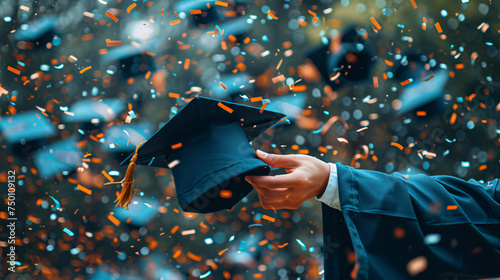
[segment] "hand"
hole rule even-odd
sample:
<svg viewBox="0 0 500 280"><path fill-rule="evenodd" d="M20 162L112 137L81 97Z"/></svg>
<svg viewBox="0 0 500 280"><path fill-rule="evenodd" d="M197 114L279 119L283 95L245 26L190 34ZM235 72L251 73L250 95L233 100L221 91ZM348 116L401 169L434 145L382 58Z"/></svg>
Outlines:
<svg viewBox="0 0 500 280"><path fill-rule="evenodd" d="M325 190L329 180L330 166L326 163L314 157L305 155L283 155L269 154L257 149L257 157L272 167L279 167L284 168L288 174L273 176L246 176L245 179L257 190L263 209L296 209L304 202L316 196L322 195Z"/></svg>

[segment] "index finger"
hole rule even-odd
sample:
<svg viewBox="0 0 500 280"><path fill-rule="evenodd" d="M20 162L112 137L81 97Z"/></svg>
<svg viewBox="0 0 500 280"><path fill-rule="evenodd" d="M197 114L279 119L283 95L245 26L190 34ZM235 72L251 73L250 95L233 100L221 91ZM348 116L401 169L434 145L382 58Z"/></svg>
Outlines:
<svg viewBox="0 0 500 280"><path fill-rule="evenodd" d="M298 185L302 177L297 171L292 173L273 176L246 176L245 178L250 184L255 185L260 187L271 188L279 188L292 187Z"/></svg>

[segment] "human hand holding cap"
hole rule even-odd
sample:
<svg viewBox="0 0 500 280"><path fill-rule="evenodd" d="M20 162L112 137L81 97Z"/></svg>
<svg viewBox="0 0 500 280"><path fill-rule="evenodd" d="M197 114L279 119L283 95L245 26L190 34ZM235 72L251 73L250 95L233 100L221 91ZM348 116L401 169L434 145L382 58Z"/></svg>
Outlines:
<svg viewBox="0 0 500 280"><path fill-rule="evenodd" d="M330 169L328 164L314 157L305 155L283 155L269 154L257 149L256 153L258 158L270 166L284 168L288 174L272 176L246 176L245 180L249 182L255 188L258 193L261 204L264 209L296 209L304 202L316 196L322 195L326 188L328 182Z"/></svg>

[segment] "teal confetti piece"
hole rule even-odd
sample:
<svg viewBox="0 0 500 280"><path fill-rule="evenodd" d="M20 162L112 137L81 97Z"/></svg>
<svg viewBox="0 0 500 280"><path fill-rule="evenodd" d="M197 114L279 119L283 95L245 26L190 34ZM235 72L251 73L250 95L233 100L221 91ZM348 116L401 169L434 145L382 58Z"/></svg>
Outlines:
<svg viewBox="0 0 500 280"><path fill-rule="evenodd" d="M60 202L59 204L58 200L53 197L49 195L50 198L52 198L56 205L55 204L56 209L60 209Z"/></svg>
<svg viewBox="0 0 500 280"><path fill-rule="evenodd" d="M306 252L306 246L305 245L301 240L297 239L296 240L302 248L304 252L305 250Z"/></svg>
<svg viewBox="0 0 500 280"><path fill-rule="evenodd" d="M200 275L200 279L203 279L207 277L211 274L211 273L210 269L208 272L202 275Z"/></svg>
<svg viewBox="0 0 500 280"><path fill-rule="evenodd" d="M65 228L62 230L70 236L74 236L74 233L68 229L66 228Z"/></svg>

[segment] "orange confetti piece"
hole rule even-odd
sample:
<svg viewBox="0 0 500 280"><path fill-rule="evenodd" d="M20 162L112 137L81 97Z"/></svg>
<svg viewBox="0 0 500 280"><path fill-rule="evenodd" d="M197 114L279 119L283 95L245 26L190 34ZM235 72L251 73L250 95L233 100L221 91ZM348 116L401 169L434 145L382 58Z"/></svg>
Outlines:
<svg viewBox="0 0 500 280"><path fill-rule="evenodd" d="M120 221L117 220L113 215L109 214L108 217L109 220L114 224L116 225L114 226L118 226L120 225Z"/></svg>
<svg viewBox="0 0 500 280"><path fill-rule="evenodd" d="M183 251L179 250L177 251L176 251L172 257L175 258L179 257L182 252Z"/></svg>
<svg viewBox="0 0 500 280"><path fill-rule="evenodd" d="M185 61L184 65L184 69L187 70L188 70L190 63L190 59L187 58Z"/></svg>
<svg viewBox="0 0 500 280"><path fill-rule="evenodd" d="M386 65L391 66L393 66L393 62L389 61L390 60L386 60L384 61Z"/></svg>
<svg viewBox="0 0 500 280"><path fill-rule="evenodd" d="M201 10L190 10L190 13L191 15L202 14Z"/></svg>
<svg viewBox="0 0 500 280"><path fill-rule="evenodd" d="M442 29L438 21L437 23L436 21L435 25L436 29L438 32L438 33L442 33Z"/></svg>
<svg viewBox="0 0 500 280"><path fill-rule="evenodd" d="M8 70L15 74L20 75L21 72L19 72L21 71L10 66L8 66L7 69Z"/></svg>
<svg viewBox="0 0 500 280"><path fill-rule="evenodd" d="M171 25L175 25L181 22L180 19L176 19L178 20L171 21L170 24Z"/></svg>
<svg viewBox="0 0 500 280"><path fill-rule="evenodd" d="M263 99L263 97L254 97L250 98L251 103L252 102L256 102L264 100Z"/></svg>
<svg viewBox="0 0 500 280"><path fill-rule="evenodd" d="M230 108L223 104L224 103L219 102L218 105L220 107L226 111L230 113L234 112L232 111L234 110Z"/></svg>
<svg viewBox="0 0 500 280"><path fill-rule="evenodd" d="M187 257L188 257L193 260L195 261L199 261L198 262L202 260L202 257L200 256L198 256L190 252L187 253Z"/></svg>
<svg viewBox="0 0 500 280"><path fill-rule="evenodd" d="M122 42L118 40L114 40L106 39L106 46L108 47L112 47L121 46L122 44Z"/></svg>
<svg viewBox="0 0 500 280"><path fill-rule="evenodd" d="M373 79L373 83L375 88L378 88L379 87L378 78L379 77L374 76Z"/></svg>
<svg viewBox="0 0 500 280"><path fill-rule="evenodd" d="M479 167L479 171L483 171L483 170L487 169L487 165L482 165Z"/></svg>
<svg viewBox="0 0 500 280"><path fill-rule="evenodd" d="M221 255L229 249L230 248L227 248L223 250L218 253L220 255Z"/></svg>
<svg viewBox="0 0 500 280"><path fill-rule="evenodd" d="M92 66L89 66L85 68L81 70L80 69L80 74L82 74L88 70L92 68Z"/></svg>
<svg viewBox="0 0 500 280"><path fill-rule="evenodd" d="M263 113L264 109L266 108L269 103L265 103L261 108L259 112L262 113Z"/></svg>
<svg viewBox="0 0 500 280"><path fill-rule="evenodd" d="M432 74L430 77L424 80L425 81L427 82L428 81L435 77L436 76Z"/></svg>
<svg viewBox="0 0 500 280"><path fill-rule="evenodd" d="M370 20L379 31L382 27L381 26L374 17L371 17Z"/></svg>
<svg viewBox="0 0 500 280"><path fill-rule="evenodd" d="M267 220L271 222L275 222L276 219L274 218L264 214L262 217L262 219L263 219Z"/></svg>
<svg viewBox="0 0 500 280"><path fill-rule="evenodd" d="M414 9L417 9L417 5L415 1L416 0L411 0L412 5Z"/></svg>
<svg viewBox="0 0 500 280"><path fill-rule="evenodd" d="M290 244L288 243L284 243L286 244L278 245L278 248L283 248L287 246L288 245Z"/></svg>
<svg viewBox="0 0 500 280"><path fill-rule="evenodd" d="M219 81L219 85L226 91L227 91L227 87L224 83L220 82Z"/></svg>
<svg viewBox="0 0 500 280"><path fill-rule="evenodd" d="M151 75L151 71L148 71L145 76L145 79L149 79Z"/></svg>
<svg viewBox="0 0 500 280"><path fill-rule="evenodd" d="M412 82L411 81L411 80L409 79L406 80L400 83L402 87L403 86L407 85Z"/></svg>
<svg viewBox="0 0 500 280"><path fill-rule="evenodd" d="M232 196L232 192L228 190L221 190L219 195L221 196L219 197L226 198L231 198Z"/></svg>
<svg viewBox="0 0 500 280"><path fill-rule="evenodd" d="M455 113L453 113L450 120L450 124L453 125L455 123L457 116L457 114Z"/></svg>
<svg viewBox="0 0 500 280"><path fill-rule="evenodd" d="M464 68L464 64L458 64L454 66L456 67L454 68L459 69L463 69Z"/></svg>
<svg viewBox="0 0 500 280"><path fill-rule="evenodd" d="M114 182L115 180L104 170L103 169L101 173L111 182Z"/></svg>
<svg viewBox="0 0 500 280"><path fill-rule="evenodd" d="M447 210L456 210L458 207L458 205L448 205L447 208Z"/></svg>
<svg viewBox="0 0 500 280"><path fill-rule="evenodd" d="M176 227L175 225L173 229L172 227L172 231L171 229L170 233L173 234L179 229L179 227L177 224Z"/></svg>
<svg viewBox="0 0 500 280"><path fill-rule="evenodd" d="M418 116L426 116L427 114L427 112L425 111L417 111L416 114Z"/></svg>
<svg viewBox="0 0 500 280"><path fill-rule="evenodd" d="M89 189L79 184L77 185L77 189L89 195L93 194L91 193L93 192Z"/></svg>
<svg viewBox="0 0 500 280"><path fill-rule="evenodd" d="M162 17L164 13L164 9L162 9L161 13Z"/></svg>
<svg viewBox="0 0 500 280"><path fill-rule="evenodd" d="M271 11L272 10L268 10L267 13L272 19L276 20L279 18L275 16Z"/></svg>
<svg viewBox="0 0 500 280"><path fill-rule="evenodd" d="M182 147L182 143L178 143L171 146L172 149L177 149Z"/></svg>
<svg viewBox="0 0 500 280"><path fill-rule="evenodd" d="M172 93L169 93L169 97L174 98L179 98L180 96L180 94L174 93L170 92Z"/></svg>
<svg viewBox="0 0 500 280"><path fill-rule="evenodd" d="M395 142L391 142L391 145L396 147L400 149L401 150L403 150L403 146L400 144Z"/></svg>
<svg viewBox="0 0 500 280"><path fill-rule="evenodd" d="M228 7L228 3L226 2L219 1L215 1L215 5L223 6L224 7Z"/></svg>
<svg viewBox="0 0 500 280"><path fill-rule="evenodd" d="M116 22L118 21L118 18L111 13L112 12L107 11L106 14L106 15Z"/></svg>
<svg viewBox="0 0 500 280"><path fill-rule="evenodd" d="M127 13L131 13L129 12L137 6L136 3L134 3L130 5L127 9Z"/></svg>

